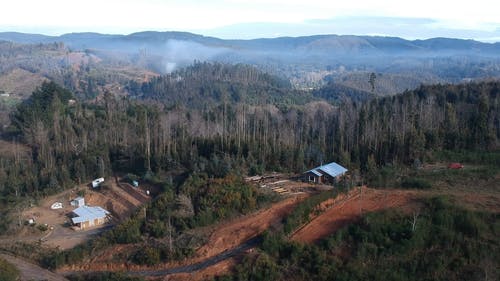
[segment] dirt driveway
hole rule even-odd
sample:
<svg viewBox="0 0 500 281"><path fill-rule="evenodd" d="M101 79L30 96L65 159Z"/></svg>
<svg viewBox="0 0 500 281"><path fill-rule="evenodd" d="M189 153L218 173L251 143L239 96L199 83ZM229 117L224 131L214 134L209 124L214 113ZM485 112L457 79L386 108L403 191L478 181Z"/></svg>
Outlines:
<svg viewBox="0 0 500 281"><path fill-rule="evenodd" d="M100 256L94 257L90 263L61 269L61 272L68 271L141 271L155 269L165 269L190 265L201 262L237 247L260 234L270 227L274 224L279 224L283 218L291 212L295 206L308 196L306 193L300 195L287 198L269 207L247 215L233 219L229 221L218 224L210 228L209 241L197 250L195 256L184 262L172 262L159 265L153 268L131 264L124 264L124 262L116 262L115 257L117 253L122 253L128 250L129 245L117 245L104 252Z"/></svg>

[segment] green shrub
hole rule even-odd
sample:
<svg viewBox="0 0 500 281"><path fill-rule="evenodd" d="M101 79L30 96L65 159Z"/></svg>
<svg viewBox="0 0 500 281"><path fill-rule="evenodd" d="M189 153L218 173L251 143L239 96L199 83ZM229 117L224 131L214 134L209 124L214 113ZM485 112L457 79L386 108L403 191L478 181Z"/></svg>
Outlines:
<svg viewBox="0 0 500 281"><path fill-rule="evenodd" d="M156 248L157 247L146 246L137 251L134 255L132 259L133 262L138 264L151 266L154 265L159 264L161 260L160 257L160 253L161 255L160 249Z"/></svg>
<svg viewBox="0 0 500 281"><path fill-rule="evenodd" d="M44 232L48 230L48 225L46 224L41 224L37 225L37 227L40 231Z"/></svg>
<svg viewBox="0 0 500 281"><path fill-rule="evenodd" d="M20 273L18 269L16 267L5 260L1 258L0 259L0 281L12 281L19 280L19 277Z"/></svg>
<svg viewBox="0 0 500 281"><path fill-rule="evenodd" d="M402 180L401 185L404 188L409 188L424 189L428 189L432 187L432 186L427 180L420 178L410 177L412 178L406 178Z"/></svg>
<svg viewBox="0 0 500 281"><path fill-rule="evenodd" d="M123 244L135 243L141 241L141 231L140 229L141 225L141 221L137 218L129 218L128 220L121 224L116 227L111 232L111 240L116 243Z"/></svg>

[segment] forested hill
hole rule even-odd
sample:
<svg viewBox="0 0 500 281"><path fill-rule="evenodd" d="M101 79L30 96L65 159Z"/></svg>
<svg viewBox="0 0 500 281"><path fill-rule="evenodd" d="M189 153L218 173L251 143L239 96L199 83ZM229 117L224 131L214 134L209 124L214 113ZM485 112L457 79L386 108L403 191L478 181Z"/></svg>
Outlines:
<svg viewBox="0 0 500 281"><path fill-rule="evenodd" d="M303 91L294 90L288 80L262 72L254 67L240 64L234 65L204 62L195 64L186 68L178 70L168 74L154 78L147 82L139 83L131 81L127 88L132 96L159 101L167 106L182 105L192 108L199 108L224 103L269 104L302 104L310 100L312 96Z"/></svg>
<svg viewBox="0 0 500 281"><path fill-rule="evenodd" d="M71 48L80 49L102 49L128 51L135 51L142 45L153 51L157 51L161 49L159 45L171 40L190 42L209 47L232 49L242 49L256 51L274 51L283 52L298 51L302 53L323 53L335 52L329 56L336 56L348 54L360 54L369 55L373 52L380 54L397 55L403 53L426 54L445 51L457 54L465 54L475 50L485 54L496 54L500 49L500 44L483 43L478 41L447 38L434 38L423 40L407 40L395 37L370 36L338 35L333 34L292 37L264 38L245 40L227 40L185 32L168 31L164 32L145 31L124 35L114 34L114 35L94 33L90 32L64 34L60 36L48 36L37 34L28 34L12 32L0 32L0 40L3 40L25 44L63 42Z"/></svg>
<svg viewBox="0 0 500 281"><path fill-rule="evenodd" d="M0 33L0 39L21 44L51 44L59 42L73 52L92 56L93 68L102 59L105 63L101 72L105 72L110 67L121 66L113 70L124 72L123 75L130 76L127 69L134 68L145 68L158 74L164 74L192 64L196 60L234 64L241 63L253 65L264 71L285 76L297 88L317 87L323 85L326 77L334 77L334 82L347 86L358 85L362 91L368 89L359 83L359 75L364 83L366 73L384 74L379 87L375 87L374 92L378 94L395 94L405 89L415 89L419 84L448 83L458 83L472 79L495 77L500 75L500 43L491 44L476 41L446 38L436 38L424 40L407 40L400 38L375 36L323 35L245 40L226 40L183 32L140 32L128 35L109 35L93 33L75 33L58 36L48 36L14 33ZM94 89L96 82L102 83L94 73L82 73L92 79L91 83L82 78L82 84ZM91 92L80 86L78 81L72 84L65 81L65 85L84 92ZM122 81L117 77L106 74L115 80ZM86 66L82 65L80 72L84 72ZM58 81L70 80L65 76ZM52 65L44 65L43 69Z"/></svg>
<svg viewBox="0 0 500 281"><path fill-rule="evenodd" d="M199 108L176 107L164 109L137 101L105 95L102 104L68 103L71 94L53 83L46 83L12 115L14 123L9 130L9 140L14 138L24 143L32 151L22 155L0 155L0 195L15 201L18 196L44 194L90 180L97 175L108 175L114 172L133 172L140 175L159 175L174 168L205 173L217 177L236 171L246 174L268 171L287 171L298 172L322 162L339 161L351 170L358 169L365 173L374 167L389 164L410 164L432 152L442 150L468 150L491 151L499 148L500 132L500 82L485 82L459 85L426 86L397 96L374 99L363 103L347 101L336 107L321 100L284 108L268 104L250 106L242 103L228 103L224 106Z"/></svg>
<svg viewBox="0 0 500 281"><path fill-rule="evenodd" d="M343 100L348 99L355 101L365 101L375 97L375 94L372 92L362 90L340 84L334 83L331 82L318 89L313 90L313 96L324 99L332 103L337 103Z"/></svg>
<svg viewBox="0 0 500 281"><path fill-rule="evenodd" d="M447 150L468 150L491 151L500 149L500 82L494 82L472 83L456 85L440 85L422 86L413 91L408 91L399 95L371 100L363 105L358 111L357 130L357 137L364 152L373 155L379 165L395 162L403 161L409 164L416 159L423 159L428 151Z"/></svg>

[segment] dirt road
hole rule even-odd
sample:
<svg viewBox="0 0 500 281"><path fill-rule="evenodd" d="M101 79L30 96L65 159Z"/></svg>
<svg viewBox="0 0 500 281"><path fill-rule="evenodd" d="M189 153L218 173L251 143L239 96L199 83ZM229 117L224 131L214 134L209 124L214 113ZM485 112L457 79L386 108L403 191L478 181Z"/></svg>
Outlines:
<svg viewBox="0 0 500 281"><path fill-rule="evenodd" d="M189 273L201 270L213 265L242 253L256 246L262 242L262 239L259 235L245 242L234 248L225 251L215 256L209 258L197 263L178 267L160 270L148 270L142 271L130 272L131 275L150 276L162 276L170 274L183 273Z"/></svg>
<svg viewBox="0 0 500 281"><path fill-rule="evenodd" d="M208 257L216 255L228 249L231 249L260 234L273 225L279 224L284 217L291 213L294 207L308 196L304 194L300 196L288 198L275 204L271 207L246 216L241 218L237 218L231 221L216 226L215 229L210 236L209 241L197 251L197 255L201 257Z"/></svg>
<svg viewBox="0 0 500 281"><path fill-rule="evenodd" d="M90 263L64 268L60 272L68 272L81 271L90 272L107 271L148 272L150 276L155 272L162 272L162 275L179 272L196 271L210 266L221 261L234 256L248 249L257 242L260 234L273 225L280 223L283 218L292 211L296 204L300 203L308 195L301 195L296 197L291 197L274 204L270 207L245 216L236 218L230 221L222 223L213 227L208 242L203 246L198 249L194 257L185 262L176 262L166 263L152 268L136 265L129 264L125 266L123 262L119 262L113 260L116 253L123 253L127 245L117 245L96 257Z"/></svg>

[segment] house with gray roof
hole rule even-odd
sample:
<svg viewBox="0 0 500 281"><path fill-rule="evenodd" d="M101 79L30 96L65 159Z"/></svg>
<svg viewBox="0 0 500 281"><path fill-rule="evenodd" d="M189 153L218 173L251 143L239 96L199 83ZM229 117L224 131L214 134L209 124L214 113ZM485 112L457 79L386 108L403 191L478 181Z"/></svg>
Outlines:
<svg viewBox="0 0 500 281"><path fill-rule="evenodd" d="M332 184L338 181L348 170L342 166L332 161L331 163L319 166L310 170L306 171L303 175L303 180L309 182L318 183L322 184L323 183L328 183Z"/></svg>
<svg viewBox="0 0 500 281"><path fill-rule="evenodd" d="M108 221L110 213L106 210L98 206L92 206L94 207L84 205L77 208L72 212L73 214L72 221L75 226L82 230L86 228L103 224Z"/></svg>

